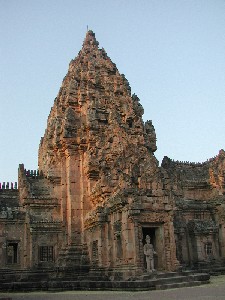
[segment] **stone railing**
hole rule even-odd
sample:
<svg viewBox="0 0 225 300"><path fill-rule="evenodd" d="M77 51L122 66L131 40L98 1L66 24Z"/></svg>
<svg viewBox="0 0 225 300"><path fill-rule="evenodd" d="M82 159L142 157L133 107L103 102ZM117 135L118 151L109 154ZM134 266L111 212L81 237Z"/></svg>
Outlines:
<svg viewBox="0 0 225 300"><path fill-rule="evenodd" d="M24 169L24 173L26 176L27 177L35 177L42 176L42 172L39 172L39 170L28 170Z"/></svg>
<svg viewBox="0 0 225 300"><path fill-rule="evenodd" d="M205 163L203 162L204 163L196 162L182 161L177 161L179 160L174 161L176 160L171 160L171 162L177 165L193 166L201 166Z"/></svg>
<svg viewBox="0 0 225 300"><path fill-rule="evenodd" d="M215 156L209 159L208 159L204 162L194 162L184 161L180 161L172 159L171 159L167 157L168 160L174 164L180 166L178 165L188 166L199 167L207 165L213 162L225 153L224 150L220 150L218 155Z"/></svg>
<svg viewBox="0 0 225 300"><path fill-rule="evenodd" d="M0 181L0 190L17 190L18 188L17 182L13 183L14 182L9 183L11 182L3 182L1 183Z"/></svg>

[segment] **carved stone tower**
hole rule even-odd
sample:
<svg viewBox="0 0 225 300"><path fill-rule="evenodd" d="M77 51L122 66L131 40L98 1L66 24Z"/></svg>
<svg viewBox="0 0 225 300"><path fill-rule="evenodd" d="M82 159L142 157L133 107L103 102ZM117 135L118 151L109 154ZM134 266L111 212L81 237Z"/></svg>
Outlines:
<svg viewBox="0 0 225 300"><path fill-rule="evenodd" d="M156 147L156 135L152 121L143 122L142 116L144 111L136 94L131 95L131 89L125 76L119 72L104 50L99 48L93 32L88 30L81 50L76 58L70 62L68 73L64 79L48 118L46 131L40 143L38 160L39 171L25 170L23 163L19 167L19 185L9 187L9 183L0 185L0 230L3 234L0 238L0 266L4 275L5 269L18 270L18 277L23 269L33 276L38 274L47 281L59 277L58 282L72 280L79 282L82 278L111 280L136 278L146 272L147 267L144 252L146 236L151 240L154 257L155 269L159 271L173 271L180 265L184 267L220 266L224 263L225 235L225 153L222 149L218 156L203 163L176 162L165 156L160 168L154 154Z"/></svg>
<svg viewBox="0 0 225 300"><path fill-rule="evenodd" d="M58 261L65 266L72 259L69 254L71 250L72 257L85 257L84 250L86 244L93 268L103 268L109 270L119 269L121 271L130 269L142 271L143 255L139 244L143 234L142 227L139 219L143 218L147 229L149 222L146 215L148 207L152 233L156 235L157 228L170 236L170 241L165 243L171 257L164 257L160 264L161 268L174 269L175 265L175 254L173 246L172 208L164 192L157 161L153 154L156 149L156 138L154 128L150 120L144 124L142 119L143 109L136 94L131 96L131 90L129 84L124 75L119 73L115 65L107 55L104 49L99 49L93 31L88 31L81 50L76 58L71 61L68 72L64 79L58 95L49 115L47 127L45 134L41 141L39 151L39 170L52 186L52 196L59 199L61 220L64 231L61 254ZM162 211L166 203L167 211L151 218L152 210ZM162 237L162 232L155 239ZM162 225L168 229L163 230Z"/></svg>
<svg viewBox="0 0 225 300"><path fill-rule="evenodd" d="M96 277L96 275L110 279L125 279L143 274L146 269L143 248L145 239L149 236L157 254L155 258L157 270L173 271L177 266L173 221L174 217L174 196L166 185L166 170L162 172L154 155L156 148L156 137L154 127L151 121L143 122L142 116L144 111L136 94L131 95L131 89L127 80L108 56L104 49L100 49L92 31L88 31L81 50L76 58L70 62L68 72L63 81L48 118L46 131L40 143L38 161L39 171L27 171L21 163L19 167L19 190L5 193L4 183L0 198L4 209L1 215L0 229L6 233L1 243L6 246L6 250L0 260L3 269L11 261L12 268L25 269L36 271L48 270L48 276L68 277L78 280L83 274ZM6 210L9 195L12 195L11 206ZM18 226L9 219L13 216L17 218Z"/></svg>

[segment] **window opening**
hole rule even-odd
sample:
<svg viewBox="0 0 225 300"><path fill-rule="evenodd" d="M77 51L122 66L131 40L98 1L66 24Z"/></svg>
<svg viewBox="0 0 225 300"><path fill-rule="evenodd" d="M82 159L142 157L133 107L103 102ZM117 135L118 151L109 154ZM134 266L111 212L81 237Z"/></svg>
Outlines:
<svg viewBox="0 0 225 300"><path fill-rule="evenodd" d="M39 249L39 260L45 262L53 261L54 259L53 250L53 246L40 246Z"/></svg>
<svg viewBox="0 0 225 300"><path fill-rule="evenodd" d="M208 243L206 243L205 246L205 252L207 256L211 255L212 253L212 243L210 242Z"/></svg>
<svg viewBox="0 0 225 300"><path fill-rule="evenodd" d="M98 259L98 240L94 241L93 240L92 249L92 259L93 261L97 261Z"/></svg>

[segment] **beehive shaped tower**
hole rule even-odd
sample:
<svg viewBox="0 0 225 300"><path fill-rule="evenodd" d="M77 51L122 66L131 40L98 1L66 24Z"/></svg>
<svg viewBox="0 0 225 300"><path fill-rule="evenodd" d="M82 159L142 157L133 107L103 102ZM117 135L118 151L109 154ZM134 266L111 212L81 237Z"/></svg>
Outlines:
<svg viewBox="0 0 225 300"><path fill-rule="evenodd" d="M39 150L39 171L42 177L38 181L30 183L30 190L35 190L34 185L40 189L48 191L49 196L56 205L51 206L45 211L46 219L51 218L61 224L57 234L52 233L55 255L59 268L69 268L86 270L90 267L93 272L101 269L106 274L121 274L126 277L143 272L144 266L143 243L145 234L151 235L158 250L164 253L158 260L158 269L172 270L176 267L175 246L172 221L173 217L173 201L164 190L161 173L154 152L156 148L156 137L154 128L151 121L143 122L142 116L144 111L136 94L131 95L131 89L127 80L124 75L120 74L116 66L107 55L104 49L99 49L95 36L92 31L88 31L81 50L76 58L70 62L68 73L64 79L48 118L47 127L44 136L41 140ZM37 231L34 243L38 243L39 237L43 243L44 235ZM39 213L33 210L33 219L40 220L40 209ZM164 238L169 235L169 239Z"/></svg>
<svg viewBox="0 0 225 300"><path fill-rule="evenodd" d="M178 162L165 156L160 168L154 154L156 147L156 135L152 121L143 122L142 116L144 111L137 96L131 93L131 89L127 80L119 71L103 49L99 48L94 33L88 30L81 50L76 58L70 62L69 68L49 115L45 132L40 142L38 159L39 169L35 171L25 169L23 163L19 167L19 187L3 183L0 187L0 230L3 234L0 238L0 277L5 275L5 269L10 270L8 280L14 276L19 283L26 278L27 282L36 282L39 287L42 281L60 286L62 282L74 281L73 289L84 279L89 283L93 278L97 285L99 280L137 279L142 280L151 265L146 250L153 247L154 268L158 271L174 271L180 266L200 269L204 267L215 269L225 263L225 171L225 151L221 150L217 156L203 163Z"/></svg>

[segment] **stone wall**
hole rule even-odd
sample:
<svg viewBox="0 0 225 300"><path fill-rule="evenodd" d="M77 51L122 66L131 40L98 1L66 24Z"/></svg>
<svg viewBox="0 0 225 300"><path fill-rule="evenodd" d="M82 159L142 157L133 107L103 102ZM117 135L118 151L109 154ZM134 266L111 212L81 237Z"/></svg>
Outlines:
<svg viewBox="0 0 225 300"><path fill-rule="evenodd" d="M162 169L166 182L167 188L171 190L175 198L175 204L176 210L174 218L174 222L177 252L177 256L180 263L185 265L194 266L204 263L206 264L219 263L224 259L224 241L225 237L224 232L224 213L225 187L224 183L225 173L225 153L222 149L217 156L203 163L176 162L166 157L164 159L162 163Z"/></svg>
<svg viewBox="0 0 225 300"><path fill-rule="evenodd" d="M218 156L202 164L183 162L176 162L165 156L160 168L154 153L156 149L156 134L152 121L143 121L142 116L144 111L136 94L131 95L131 89L125 76L120 73L103 48L99 48L93 31L88 31L82 47L77 57L70 62L69 68L49 115L45 132L40 142L38 157L39 170L25 170L24 165L19 165L18 182L18 189L10 189L9 185L0 186L0 243L2 247L0 259L1 268L22 268L36 270L45 270L57 277L75 279L85 276L113 279L125 279L137 277L146 272L146 263L143 248L147 234L151 239L155 250L155 264L158 271L175 271L181 263L189 266L210 260L220 261L225 256L224 191L225 152L221 150Z"/></svg>
<svg viewBox="0 0 225 300"><path fill-rule="evenodd" d="M21 209L19 205L19 195L18 190L14 189L0 189L0 264L1 268L23 268L26 264L24 256L24 248L25 240L24 242L25 226L25 213Z"/></svg>

